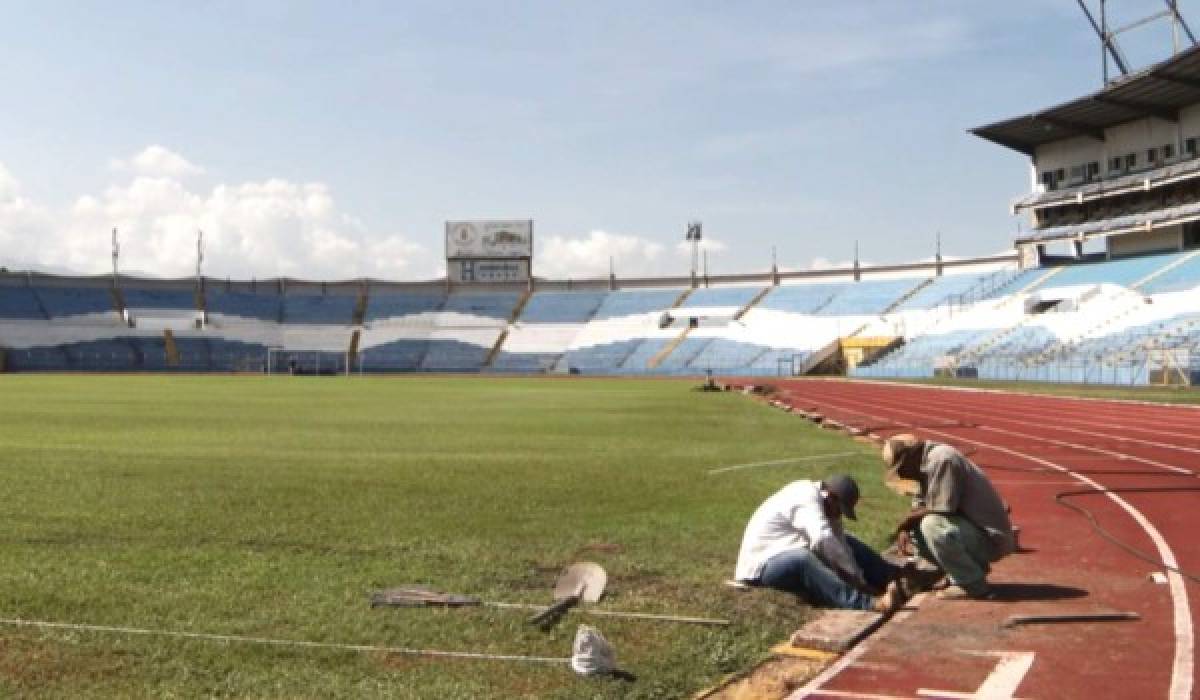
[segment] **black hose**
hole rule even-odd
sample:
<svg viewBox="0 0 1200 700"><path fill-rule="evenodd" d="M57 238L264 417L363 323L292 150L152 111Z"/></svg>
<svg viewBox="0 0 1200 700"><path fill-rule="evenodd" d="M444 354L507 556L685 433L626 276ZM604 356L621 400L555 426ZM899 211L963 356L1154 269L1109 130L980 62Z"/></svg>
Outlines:
<svg viewBox="0 0 1200 700"><path fill-rule="evenodd" d="M1194 487L1137 487L1115 488L1093 488L1072 490L1060 492L1055 495L1055 502L1086 517L1096 532L1108 541L1136 557L1155 566L1174 572L1195 583L1200 583L1200 574L1192 573L1175 566L1170 566L1158 558L1120 540L1105 529L1098 521L1093 513L1085 507L1064 500L1076 496L1099 495L1121 493L1173 493L1200 492L1200 486Z"/></svg>

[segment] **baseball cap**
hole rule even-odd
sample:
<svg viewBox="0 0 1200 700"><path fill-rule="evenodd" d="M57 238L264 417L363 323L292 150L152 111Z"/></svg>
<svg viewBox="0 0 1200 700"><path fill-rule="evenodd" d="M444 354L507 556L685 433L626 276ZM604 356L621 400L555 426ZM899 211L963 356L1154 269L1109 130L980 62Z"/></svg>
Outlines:
<svg viewBox="0 0 1200 700"><path fill-rule="evenodd" d="M852 520L856 520L855 506L859 499L859 488L854 479L847 475L837 474L824 479L821 484L824 490L837 496L843 515Z"/></svg>
<svg viewBox="0 0 1200 700"><path fill-rule="evenodd" d="M898 434L886 439L881 454L883 460L889 469L896 469L902 462L906 453L910 450L918 445L919 441L915 435L909 434Z"/></svg>

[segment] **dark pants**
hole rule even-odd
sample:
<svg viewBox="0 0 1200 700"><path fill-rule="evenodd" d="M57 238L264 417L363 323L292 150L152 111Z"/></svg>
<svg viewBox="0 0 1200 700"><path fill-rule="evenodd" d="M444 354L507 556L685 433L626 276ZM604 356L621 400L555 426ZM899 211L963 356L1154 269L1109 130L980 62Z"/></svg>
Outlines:
<svg viewBox="0 0 1200 700"><path fill-rule="evenodd" d="M870 610L874 603L874 597L846 583L813 553L807 549L799 548L778 554L767 561L758 583L764 586L800 595L819 606L836 608ZM897 574L897 567L882 559L875 551L852 536L847 534L847 540L854 557L868 584L876 589L883 589Z"/></svg>

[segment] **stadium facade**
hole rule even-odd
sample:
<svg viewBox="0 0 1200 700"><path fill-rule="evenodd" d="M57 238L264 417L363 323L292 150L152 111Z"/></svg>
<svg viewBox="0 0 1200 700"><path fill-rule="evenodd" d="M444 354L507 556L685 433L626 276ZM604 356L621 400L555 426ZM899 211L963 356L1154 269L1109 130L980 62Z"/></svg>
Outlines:
<svg viewBox="0 0 1200 700"><path fill-rule="evenodd" d="M1013 212L1030 218L1028 230L1016 239L1013 253L989 258L821 271L645 279L541 280L532 277L532 222L509 222L494 231L463 221L447 225L448 279L427 282L176 279L166 280L125 276L73 277L0 272L0 368L7 371L540 372L594 375L693 374L781 375L839 373L878 377L953 376L1129 384L1198 382L1200 373L1200 51L1194 48L1090 95L1032 114L973 129L973 133L1031 157L1033 191L1012 203Z"/></svg>

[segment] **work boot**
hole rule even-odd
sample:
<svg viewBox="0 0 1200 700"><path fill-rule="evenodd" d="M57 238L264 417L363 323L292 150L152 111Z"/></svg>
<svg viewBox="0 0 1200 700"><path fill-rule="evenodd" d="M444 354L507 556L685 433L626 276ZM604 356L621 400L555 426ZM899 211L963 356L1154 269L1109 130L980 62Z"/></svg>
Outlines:
<svg viewBox="0 0 1200 700"><path fill-rule="evenodd" d="M956 584L951 584L936 594L939 599L946 600L984 600L992 598L992 592L990 588L986 583L983 583L968 589Z"/></svg>
<svg viewBox="0 0 1200 700"><path fill-rule="evenodd" d="M884 593L875 599L872 610L886 616L890 616L900 609L906 601L907 597L898 582L894 581L889 583Z"/></svg>

